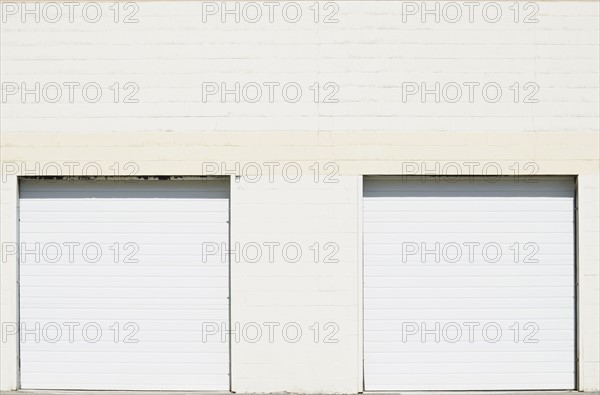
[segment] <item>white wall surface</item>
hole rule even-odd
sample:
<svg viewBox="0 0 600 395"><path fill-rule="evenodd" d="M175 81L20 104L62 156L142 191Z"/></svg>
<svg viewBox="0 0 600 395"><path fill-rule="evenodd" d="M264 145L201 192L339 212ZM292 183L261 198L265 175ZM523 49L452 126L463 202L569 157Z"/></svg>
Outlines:
<svg viewBox="0 0 600 395"><path fill-rule="evenodd" d="M598 3L593 1L556 1L520 2L517 16L510 2L481 2L472 10L472 23L468 7L460 7L462 17L453 24L454 11L439 1L440 18L411 12L414 3L422 10L419 2L379 1L341 1L320 3L317 24L311 2L283 2L273 10L273 23L269 22L269 7L261 7L262 19L252 24L253 8L248 9L245 2L227 2L229 9L239 8L239 23L233 15L222 15L221 2L181 1L144 1L127 8L121 3L116 23L113 2L100 3L102 15L94 24L96 6L87 8L85 20L83 4L73 10L73 23L65 6L61 8L62 18L51 24L55 10L39 7L40 23L20 5L16 13L3 2L5 22L2 26L2 81L26 85L73 82L99 84L103 94L98 103L87 103L77 89L70 104L66 86L59 102L34 104L33 94L26 98L31 105L21 106L18 94L7 96L1 128L6 132L197 131L304 131L309 130L398 131L569 131L592 131L597 129L598 103ZM262 99L253 104L241 98L239 102L220 103L215 94L203 102L203 83L227 83L227 87L256 83L263 87ZM415 94L403 102L403 83L427 83L430 90L437 81L441 87L453 82L463 86L463 98L454 104L428 96L426 105ZM297 104L284 101L280 89L288 82L298 83L303 92ZM487 83L497 83L503 91L498 103L485 102L480 89ZM329 82L338 85L337 103L322 103L324 97L335 89L323 85ZM133 97L140 103L123 103L127 94L135 89L123 86L130 81L140 89ZM464 82L480 83L470 104ZM267 81L281 84L275 91L273 104L268 99ZM536 83L540 90L533 97L539 103L523 103L527 95L536 89L527 82ZM314 103L313 83L321 83L320 103ZM115 105L113 85L119 82L121 94ZM510 86L520 83L518 103ZM294 24L294 14L297 7L302 14ZM210 12L213 3L219 8L214 16ZM455 96L451 88L446 96ZM51 88L47 96L55 97ZM254 97L253 89L246 96Z"/></svg>
<svg viewBox="0 0 600 395"><path fill-rule="evenodd" d="M17 175L180 175L251 174L250 162L259 163L264 177L256 184L243 179L232 184L232 242L296 241L300 243L339 241L338 264L311 264L305 255L300 263L242 263L232 266L232 322L296 321L305 331L301 342L242 342L232 345L233 391L357 392L362 390L360 212L362 174L443 174L454 173L482 175L484 168L504 174L578 175L579 287L579 389L599 390L600 359L598 348L599 275L598 32L599 5L593 1L539 1L538 24L513 23L510 2L500 2L506 17L494 25L478 17L474 23L421 23L418 14L403 23L401 2L375 1L338 2L337 24L313 23L310 3L301 3L306 17L294 25L277 18L274 23L220 22L217 15L202 23L202 3L188 1L138 2L137 23L123 24L124 8L115 24L109 2L101 3L106 16L94 25L77 16L74 23L20 22L20 15L8 17L1 25L1 82L33 83L97 82L104 90L99 103L86 103L78 90L72 104L65 89L60 103L34 102L31 94L23 105L20 95L7 96L1 104L2 157L1 224L3 248L17 241ZM297 81L303 88L302 100L294 104L281 99L251 103L202 102L202 82L252 83ZM494 104L478 98L472 103L422 102L416 95L402 103L402 82L453 82L496 82L503 87L503 99ZM17 321L17 260L10 254L1 261L1 322ZM17 388L17 347L12 341L0 344L0 389ZM308 325L337 321L339 343L313 343ZM337 83L339 103L313 103L311 84ZM511 84L538 83L537 103L513 103ZM138 84L137 103L122 103L124 89L117 104L109 87L116 82ZM305 177L298 185L281 179L281 167L288 162L301 164ZM315 183L310 168L316 161L322 178L337 168L338 183ZM278 162L277 178L268 183L266 162Z"/></svg>
<svg viewBox="0 0 600 395"><path fill-rule="evenodd" d="M358 310L358 248L356 243L358 230L358 201L361 197L357 177L337 177L337 183L326 183L322 177L317 183L311 176L294 183L288 182L281 176L273 184L264 179L257 183L241 181L232 183L232 243L240 242L239 259L232 256L232 325L239 321L241 327L254 321L262 326L264 334L260 341L253 343L248 341L232 342L232 387L234 391L249 392L273 392L277 391L354 393L359 389L360 345ZM277 323L272 342L268 340L264 322ZM253 250L246 247L254 243L261 245L262 258L255 262ZM273 243L274 258L270 259L265 243ZM283 331L287 324L288 328L287 341ZM303 334L296 336L296 328L300 328Z"/></svg>
<svg viewBox="0 0 600 395"><path fill-rule="evenodd" d="M13 134L3 136L2 156L5 181L2 185L2 243L16 241L16 177L14 170L23 175L34 172L50 174L52 162L68 176L70 165L79 175L86 164L110 174L116 162L123 175L124 163L134 163L139 175L202 174L214 175L211 165L217 163L222 174L235 169L244 177L232 184L232 243L297 241L306 248L307 243L338 241L340 263L314 265L307 256L300 263L278 262L251 263L243 259L232 267L232 321L243 325L249 322L297 322L302 326L306 343L268 342L251 343L242 341L232 345L233 391L278 390L356 392L362 388L360 242L360 177L355 174L414 174L416 164L418 174L444 173L443 169L459 164L466 173L465 162L475 162L479 172L485 164L497 164L503 174L511 175L516 162L523 173L524 164L536 163L538 174L579 174L578 196L579 204L579 368L580 389L593 390L598 388L597 372L600 364L597 351L598 335L598 219L598 159L582 154L590 147L598 147L597 135L589 134L511 134L508 140L504 134L468 134L298 133L292 142L275 133L215 135L208 133L186 134L156 133L140 137L125 134L91 135L62 134L55 140L41 133L39 140ZM2 321L11 323L16 317L16 259L8 255L2 265ZM305 178L297 185L278 177L269 184L267 166L261 166L264 173L260 183L253 183L249 165L253 163L279 162L278 170L290 162L301 165ZM339 344L315 344L307 336L313 334L306 328L316 322L324 323L334 320L340 325ZM13 388L16 384L16 349L13 343L2 343L2 388ZM339 165L338 183L315 183L310 168L316 162L322 170L329 161ZM242 149L253 152L252 160L238 161ZM384 159L386 152L397 152L397 160ZM490 160L482 160L480 152L487 150ZM319 372L328 372L328 380L315 375ZM452 146L452 141L462 142L463 146ZM289 159L281 161L283 150ZM423 159L437 157L444 160ZM321 170L320 179L326 174Z"/></svg>

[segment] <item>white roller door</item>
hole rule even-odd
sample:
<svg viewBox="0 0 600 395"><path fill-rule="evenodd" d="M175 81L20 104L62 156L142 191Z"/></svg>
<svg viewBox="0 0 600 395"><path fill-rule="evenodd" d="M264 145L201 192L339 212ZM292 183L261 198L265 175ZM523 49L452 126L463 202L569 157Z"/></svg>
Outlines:
<svg viewBox="0 0 600 395"><path fill-rule="evenodd" d="M229 340L221 336L203 337L203 328L217 328L212 323L228 323L229 269L225 254L202 254L203 250L226 249L228 240L229 184L223 181L157 180L110 181L24 180L20 189L20 304L21 336L20 351L21 387L25 389L229 390Z"/></svg>
<svg viewBox="0 0 600 395"><path fill-rule="evenodd" d="M515 181L512 177L495 180L478 178L462 179L371 177L364 181L364 356L365 390L470 390L571 389L575 388L574 182L573 178L544 178Z"/></svg>

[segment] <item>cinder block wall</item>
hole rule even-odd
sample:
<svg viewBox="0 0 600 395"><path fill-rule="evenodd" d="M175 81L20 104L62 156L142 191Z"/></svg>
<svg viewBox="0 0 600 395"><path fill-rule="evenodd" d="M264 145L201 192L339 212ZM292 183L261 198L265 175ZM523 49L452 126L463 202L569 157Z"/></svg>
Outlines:
<svg viewBox="0 0 600 395"><path fill-rule="evenodd" d="M507 175L534 173L538 175L570 174L578 176L578 287L579 390L599 390L599 261L598 18L597 1L540 1L535 24L515 23L507 8L512 2L500 2L506 17L493 24L481 18L455 24L421 20L420 15L403 18L402 2L374 1L335 2L340 9L321 10L320 20L334 10L337 23L315 23L311 11L303 7L305 18L294 24L278 18L272 23L221 22L219 15L203 17L201 1L137 2L136 23L121 23L131 10L123 10L116 24L107 3L100 3L107 18L92 24L79 17L72 23L22 23L19 17L8 16L2 26L2 82L27 83L95 82L104 89L100 102L32 102L34 95L25 96L29 104L21 104L20 93L6 97L2 105L2 135L1 242L17 242L17 176L38 174L101 175L204 175L243 173L244 165L269 162L300 164L305 176L296 184L282 178L279 169L272 181L263 175L259 182L232 179L232 243L298 242L305 253L298 263L241 261L232 265L232 322L297 322L305 332L300 342L232 343L232 390L237 391L359 392L362 388L361 267L360 225L362 174L440 174L448 168L473 169L478 175L487 164ZM301 101L219 102L219 94L203 102L202 83L224 81L228 83L296 82L304 89ZM454 103L416 94L403 99L403 83L468 82L499 83L505 94L497 104L478 99L471 103ZM17 261L9 255L1 263L1 322L17 320ZM17 344L1 343L0 388L17 389ZM307 247L332 241L339 244L338 263L314 263ZM338 343L313 342L309 325L336 322ZM312 84L332 82L338 85L337 103L314 103ZM522 103L524 90L516 104L510 86L534 81L539 85L538 104ZM122 103L129 90L121 89L118 103L114 103L113 83L136 83L138 103ZM335 163L337 183L315 182L311 168L317 162L321 179L332 170L324 165Z"/></svg>

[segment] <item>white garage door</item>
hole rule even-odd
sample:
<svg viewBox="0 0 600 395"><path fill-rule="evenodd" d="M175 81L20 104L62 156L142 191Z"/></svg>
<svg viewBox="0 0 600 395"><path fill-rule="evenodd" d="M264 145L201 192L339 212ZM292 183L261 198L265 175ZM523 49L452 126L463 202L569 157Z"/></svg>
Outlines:
<svg viewBox="0 0 600 395"><path fill-rule="evenodd" d="M545 178L517 182L512 178L495 181L471 178L453 182L432 178L396 178L375 177L364 180L364 351L365 389L370 390L501 390L524 389L571 389L575 387L574 212L574 180L570 178Z"/></svg>
<svg viewBox="0 0 600 395"><path fill-rule="evenodd" d="M228 262L218 253L205 257L201 252L228 248L229 183L218 181L149 180L127 181L49 181L29 180L22 182L20 192L20 255L21 385L23 389L62 389L185 390L204 389L227 390L229 386L229 340L217 335L203 337L203 328L214 334L217 323L228 323Z"/></svg>

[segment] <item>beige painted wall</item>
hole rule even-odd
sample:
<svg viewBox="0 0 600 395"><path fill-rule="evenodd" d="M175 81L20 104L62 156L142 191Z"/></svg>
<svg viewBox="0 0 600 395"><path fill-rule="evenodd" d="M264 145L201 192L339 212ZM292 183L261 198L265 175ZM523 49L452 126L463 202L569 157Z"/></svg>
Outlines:
<svg viewBox="0 0 600 395"><path fill-rule="evenodd" d="M232 345L233 390L238 392L287 390L306 392L322 391L355 392L361 390L361 349L360 254L359 233L361 184L359 174L413 174L416 162L418 174L428 174L438 166L440 173L452 163L459 164L467 175L467 163L479 170L489 163L496 163L504 175L512 175L516 165L525 170L525 163L536 163L538 175L579 174L578 194L579 200L579 368L580 390L598 389L598 283L599 279L598 238L598 206L599 194L598 159L584 154L588 147L598 147L598 136L592 133L568 134L484 134L342 133L297 133L294 146L277 134L216 134L204 133L186 134L160 133L144 135L143 142L134 134L63 134L57 140L41 134L42 139L13 134L3 136L2 156L6 179L2 189L2 243L14 241L16 237L16 175L12 170L15 164L20 175L30 175L38 162L40 174L52 174L49 163L56 162L67 176L70 165L79 175L86 164L96 163L106 176L113 174L114 163L136 163L138 175L214 175L213 163L219 163L219 173L229 174L239 162L240 179L232 181L232 243L298 242L305 252L312 243L337 242L340 246L337 264L312 263L312 255L307 254L296 264L262 261L252 263L242 260L232 265L232 321L243 325L249 322L298 322L305 331L302 343L282 342L253 344L244 341ZM16 318L16 260L10 256L2 265L2 322L13 322ZM276 170L289 163L299 163L305 176L297 183L286 181L279 172L270 183L266 165L260 182L252 182L256 167L245 167L249 163L277 162ZM2 346L2 388L13 388L16 384L16 344L8 343ZM313 343L307 328L315 322L322 324L331 321L339 325L338 344ZM339 183L323 183L326 172L321 172L318 183L312 176L315 162L322 168L328 162L339 164L339 173L332 178ZM240 152L253 152L252 158L238 162ZM378 153L396 152L397 160L391 161ZM285 149L288 160L282 162L279 148ZM448 149L452 141L463 143L455 149ZM491 160L482 160L482 149ZM444 160L422 159L436 156Z"/></svg>
<svg viewBox="0 0 600 395"><path fill-rule="evenodd" d="M482 175L483 171L539 175L578 174L579 300L579 390L599 390L599 232L598 43L598 2L589 1L540 1L537 24L514 23L508 9L512 2L500 2L506 16L500 22L422 23L418 16L402 22L402 2L376 1L339 2L338 24L314 23L309 9L300 23L222 23L216 18L203 23L200 1L139 2L138 24L113 23L111 14L94 25L76 17L75 23L23 23L13 18L2 24L2 82L96 82L103 87L104 97L96 104L78 100L73 103L21 103L17 93L2 103L1 243L14 243L17 236L17 175L194 175L237 174L243 176L232 184L232 242L297 241L304 246L336 240L340 246L337 264L311 264L307 254L298 265L242 262L232 267L232 321L296 321L303 327L334 320L339 326L339 343L327 344L308 342L261 344L239 343L232 346L233 391L359 392L362 388L360 241L361 176L372 174L439 174L454 173ZM297 81L304 89L302 100L294 104L279 99L272 103L202 102L202 83L208 81L242 82ZM454 103L402 99L402 82L498 82L505 92L498 104L481 101ZM10 255L1 265L1 322L17 320L17 261ZM17 387L17 344L1 343L0 389ZM539 85L538 103L514 103L509 86L533 81ZM338 103L314 103L309 86L315 82L336 82ZM140 103L113 103L112 83L136 82ZM305 176L296 184L282 178L282 167L299 163ZM248 182L257 165L263 172L259 183ZM275 178L269 183L267 162L276 162ZM338 183L322 182L330 174ZM315 162L320 174L317 183L314 178Z"/></svg>

